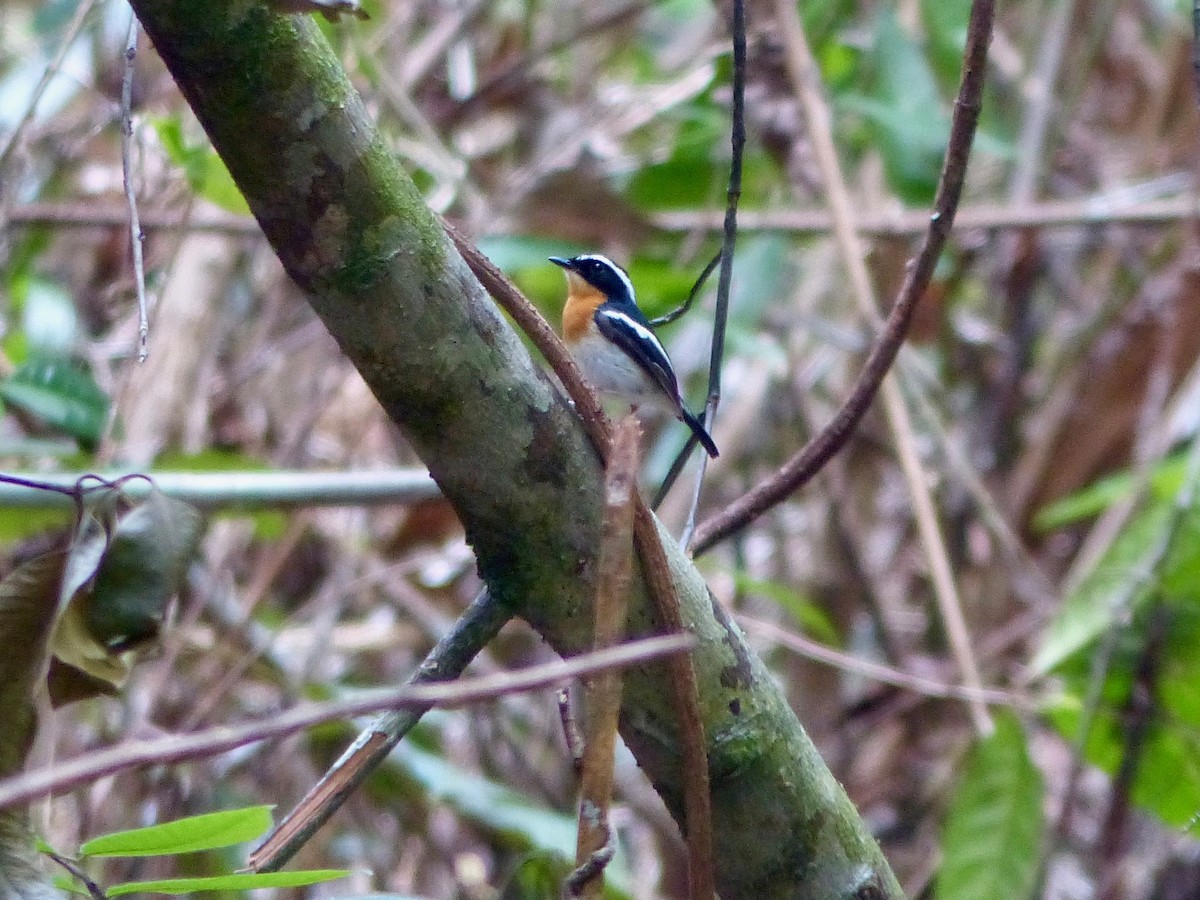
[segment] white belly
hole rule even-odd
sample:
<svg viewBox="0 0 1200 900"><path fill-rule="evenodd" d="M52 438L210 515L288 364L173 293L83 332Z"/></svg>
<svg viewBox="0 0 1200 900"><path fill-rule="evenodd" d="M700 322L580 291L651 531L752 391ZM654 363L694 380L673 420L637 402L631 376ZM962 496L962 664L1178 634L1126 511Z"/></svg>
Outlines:
<svg viewBox="0 0 1200 900"><path fill-rule="evenodd" d="M598 391L618 396L634 405L670 408L670 403L661 389L634 361L624 354L615 350L609 342L599 335L588 335L572 347L572 355L587 381Z"/></svg>

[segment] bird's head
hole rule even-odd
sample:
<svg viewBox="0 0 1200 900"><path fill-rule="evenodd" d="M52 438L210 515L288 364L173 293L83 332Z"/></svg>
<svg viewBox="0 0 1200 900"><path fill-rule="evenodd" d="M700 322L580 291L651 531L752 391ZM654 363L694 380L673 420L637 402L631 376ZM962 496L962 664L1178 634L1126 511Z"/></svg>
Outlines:
<svg viewBox="0 0 1200 900"><path fill-rule="evenodd" d="M570 258L550 257L550 261L563 268L567 277L569 289L572 294L584 295L598 291L607 302L626 303L636 303L633 286L626 271L608 258L599 254L588 254Z"/></svg>

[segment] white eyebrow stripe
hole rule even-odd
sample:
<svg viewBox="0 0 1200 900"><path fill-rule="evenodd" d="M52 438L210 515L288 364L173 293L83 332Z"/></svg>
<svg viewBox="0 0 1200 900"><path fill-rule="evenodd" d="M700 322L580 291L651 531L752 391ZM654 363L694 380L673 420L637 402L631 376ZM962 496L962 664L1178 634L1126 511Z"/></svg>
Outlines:
<svg viewBox="0 0 1200 900"><path fill-rule="evenodd" d="M608 265L621 280L628 292L629 299L636 302L636 297L633 285L626 272L617 264L607 257L601 254L588 254L577 258L581 259L594 260Z"/></svg>

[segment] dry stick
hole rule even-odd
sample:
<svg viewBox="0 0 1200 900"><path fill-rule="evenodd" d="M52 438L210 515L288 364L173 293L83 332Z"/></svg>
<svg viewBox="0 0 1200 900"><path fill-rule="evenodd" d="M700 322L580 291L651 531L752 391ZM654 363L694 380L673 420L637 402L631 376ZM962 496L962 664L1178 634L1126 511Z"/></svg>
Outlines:
<svg viewBox="0 0 1200 900"><path fill-rule="evenodd" d="M714 268L720 263L712 344L710 348L709 391L702 420L711 431L720 397L724 345L727 323L733 259L738 228L737 217L741 191L745 137L744 110L746 58L746 28L744 0L734 0L731 25L733 61L731 124L731 157L726 206L721 227L723 237L720 251L706 266L697 279L686 301L678 308L652 321L652 326L675 321L689 310ZM689 435L684 446L671 465L652 502L652 507L657 509L673 486L698 442L696 435ZM679 543L686 551L694 535L701 490L709 461L707 456L701 456L690 505Z"/></svg>
<svg viewBox="0 0 1200 900"><path fill-rule="evenodd" d="M1162 199L1130 200L1123 191L1100 193L1079 199L1039 201L1025 204L1003 203L980 203L958 209L953 230L1003 231L1030 228L1047 229L1171 224L1200 218L1200 200L1190 194ZM13 205L7 212L3 226L52 226L62 228L107 228L128 225L128 209L107 204L38 201ZM194 216L144 209L140 214L142 230L205 232L262 239L261 228L253 217L213 212ZM739 231L774 231L805 235L829 234L833 227L832 218L825 209L739 210ZM929 215L923 210L865 213L856 222L859 235L902 238L920 235L928 231ZM656 213L650 223L666 232L723 231L723 214L688 211ZM662 317L652 324L665 324Z"/></svg>
<svg viewBox="0 0 1200 900"><path fill-rule="evenodd" d="M1056 0L1055 5L1041 32L1045 39L1036 52L1036 65L1028 80L1029 103L1026 107L1017 144L1017 159L1009 189L1009 198L1019 203L1029 202L1036 192L1045 156L1045 143L1051 120L1051 110L1060 102L1056 89L1068 38L1073 32L1073 22L1077 21L1075 0Z"/></svg>
<svg viewBox="0 0 1200 900"><path fill-rule="evenodd" d="M915 307L928 285L936 263L951 228L963 185L966 165L979 114L986 59L994 9L994 0L976 0L972 7L964 59L963 75L954 109L946 156L923 246L910 265L894 305L847 400L825 429L762 483L698 527L695 539L695 552L700 554L745 526L800 488L841 448L860 421L904 340Z"/></svg>
<svg viewBox="0 0 1200 900"><path fill-rule="evenodd" d="M594 610L593 650L600 651L620 644L625 635L632 567L633 496L636 489L641 431L635 416L629 415L616 426L606 471L605 502ZM621 676L612 670L587 680L584 701L586 735L581 776L576 858L577 871L583 870L597 854L610 845L609 810L612 794L616 736L621 699ZM603 886L602 869L587 879L572 879L572 894L593 899L601 895Z"/></svg>
<svg viewBox="0 0 1200 900"><path fill-rule="evenodd" d="M140 225L138 208L133 181L132 150L132 91L139 26L138 18L131 12L129 29L124 56L121 97L121 152L124 190L128 208L130 238L139 321L137 358L140 364L147 359L148 321L143 254L144 234Z"/></svg>
<svg viewBox="0 0 1200 900"><path fill-rule="evenodd" d="M685 818L691 896L710 900L714 892L711 809L706 746L695 672L690 655L677 655L667 660L682 745ZM448 223L445 229L476 278L533 342L559 378L582 419L586 431L601 460L605 461L610 443L610 428L594 390L587 384L554 330L504 274ZM639 494L635 495L634 539L650 601L665 634L685 631L674 582L654 517Z"/></svg>
<svg viewBox="0 0 1200 900"><path fill-rule="evenodd" d="M724 257L724 246L706 265L694 283L684 303L662 316L650 320L650 324L656 327L673 322L688 312L708 279ZM662 482L658 487L651 502L651 509L656 510L660 507L686 465L698 441L690 431L683 447L676 456ZM710 368L710 385L712 380L712 373ZM694 514L694 509L688 519Z"/></svg>
<svg viewBox="0 0 1200 900"><path fill-rule="evenodd" d="M835 236L850 276L853 293L863 318L874 326L879 320L877 300L865 262L865 250L855 227L852 202L834 143L829 109L823 95L818 66L809 47L795 0L778 0L775 8L781 21L788 71L804 108L833 219ZM967 687L981 689L982 681L971 643L951 565L924 470L917 449L911 417L896 376L888 374L881 385L885 414L896 440L896 448L913 507L915 519L928 562L934 595L955 657ZM977 732L988 735L994 727L985 704L975 700L968 705Z"/></svg>
<svg viewBox="0 0 1200 900"><path fill-rule="evenodd" d="M340 758L249 857L248 866L254 871L275 871L285 865L306 842L334 813L367 776L417 723L428 707L420 707L387 713L362 732ZM460 675L471 661L496 635L512 616L507 609L492 599L485 588L429 653L401 690L432 682L448 681Z"/></svg>
<svg viewBox="0 0 1200 900"><path fill-rule="evenodd" d="M731 157L717 293L713 336L710 352L709 375L709 390L706 403L704 421L711 434L721 396L721 378L737 228L737 215L742 189L743 155L745 140L744 107L746 71L746 21L744 0L733 0L731 29L733 46L732 105L731 120ZM688 513L679 544L687 551L695 532L700 496L709 460L708 454L701 454ZM687 444L689 449L694 442L694 434Z"/></svg>
<svg viewBox="0 0 1200 900"><path fill-rule="evenodd" d="M1200 215L1200 201L1190 194L1162 199L1130 200L1121 193L1101 192L1084 199L1033 201L1026 203L979 203L959 209L954 225L956 231L976 230L995 231L1034 228L1043 229L1119 225L1158 225L1190 220ZM739 230L744 231L774 231L798 234L825 234L833 230L832 216L825 210L801 209L743 210L739 217ZM906 238L924 234L928 227L928 215L924 210L909 210L864 213L857 222L858 233L875 237ZM657 228L668 232L721 231L722 217L708 212L674 211L657 213L650 219ZM69 217L67 213L59 214L54 204L44 204L46 211L58 216Z"/></svg>
<svg viewBox="0 0 1200 900"><path fill-rule="evenodd" d="M0 809L81 786L130 768L177 763L227 752L257 741L284 737L319 724L358 716L382 709L404 710L419 715L433 706L451 708L495 700L509 694L538 690L611 668L639 665L658 659L687 654L696 642L691 635L664 635L641 639L598 653L586 653L563 660L450 684L410 683L402 687L368 691L350 699L325 703L304 703L277 715L241 725L222 726L195 733L148 740L128 741L114 747L57 763L52 767L0 780Z"/></svg>
<svg viewBox="0 0 1200 900"><path fill-rule="evenodd" d="M1193 30L1192 59L1194 85L1197 96L1200 96L1200 0L1193 0L1192 20Z"/></svg>
<svg viewBox="0 0 1200 900"><path fill-rule="evenodd" d="M846 672L932 698L982 702L1034 712L1038 705L1021 694L994 688L977 689L933 680L838 651L773 623L738 613L735 620L748 631L758 632L775 640L786 649L806 658Z"/></svg>

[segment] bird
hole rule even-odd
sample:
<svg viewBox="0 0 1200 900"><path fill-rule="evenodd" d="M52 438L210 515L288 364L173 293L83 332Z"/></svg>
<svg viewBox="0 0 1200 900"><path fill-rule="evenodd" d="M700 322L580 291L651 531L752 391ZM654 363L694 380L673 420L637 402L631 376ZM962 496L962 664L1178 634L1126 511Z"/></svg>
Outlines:
<svg viewBox="0 0 1200 900"><path fill-rule="evenodd" d="M626 271L607 257L599 254L586 254L570 258L550 257L549 261L564 269L568 285L568 295L562 314L562 334L565 344L587 380L599 391L619 397L629 402L635 411L641 405L662 406L688 426L710 457L718 457L718 448L700 420L684 406L677 378L668 355L637 304L633 285Z"/></svg>

